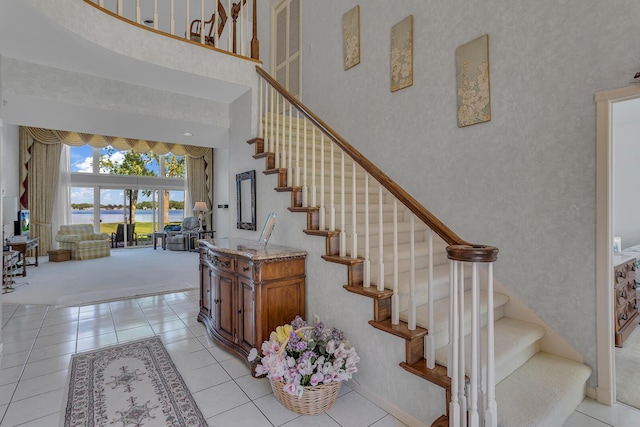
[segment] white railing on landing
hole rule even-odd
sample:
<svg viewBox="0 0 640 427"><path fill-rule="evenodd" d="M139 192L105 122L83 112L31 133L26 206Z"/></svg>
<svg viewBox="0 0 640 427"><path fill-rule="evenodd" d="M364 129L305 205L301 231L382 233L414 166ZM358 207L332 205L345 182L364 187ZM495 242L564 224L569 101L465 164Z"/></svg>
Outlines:
<svg viewBox="0 0 640 427"><path fill-rule="evenodd" d="M367 159L288 92L261 68L256 68L261 78L259 89L259 138L263 138L264 152L274 153L275 168L287 170L287 187L297 187L302 195L302 207L319 208L319 230L339 231L339 256L363 261L363 287L368 288L375 284L379 292L392 288L391 321L395 326L400 323L398 238L400 231L398 213L399 203L409 214L409 296L407 328L414 331L419 326L434 331L433 261L433 232L448 244L447 256L450 261L450 287L449 334L447 370L451 379L450 426L466 426L467 414L470 426L496 426L495 380L493 329L493 263L496 259L498 250L490 246L470 244L461 239ZM428 325L416 325L415 278L417 257L415 247L416 220L427 227L428 261ZM485 266L488 297L488 338L485 344L488 353L486 383L482 385L480 329L480 265ZM465 331L465 270L471 269L471 331ZM392 205L393 222L387 241L391 240L392 254L385 254L385 234L389 234L385 227L383 202L388 202L390 197ZM428 334L425 339L425 356L427 368L435 368L435 347L434 334ZM392 260L393 284L385 284L385 255ZM465 367L465 336L471 334L471 367ZM371 266L370 254L377 251L376 267ZM351 224L347 223L346 211L351 208ZM469 372L469 391L466 395L466 372ZM339 228L335 226L337 210L340 214ZM377 280L372 279L371 268L377 271ZM370 218L378 214L377 224L372 224ZM370 202L370 196L377 196L377 202ZM339 185L336 186L336 172L339 172ZM378 187L370 193L370 183ZM344 163L346 158L350 159L350 167ZM296 120L295 133L292 123ZM351 179L351 187L345 183ZM358 221L365 222L360 227Z"/></svg>
<svg viewBox="0 0 640 427"><path fill-rule="evenodd" d="M235 3L230 0L159 0L84 0L124 19L170 35L189 40L221 50L254 59L259 59L259 42L257 36L257 0L251 0L252 7L248 4L248 0L241 0ZM191 7L195 2L197 7Z"/></svg>

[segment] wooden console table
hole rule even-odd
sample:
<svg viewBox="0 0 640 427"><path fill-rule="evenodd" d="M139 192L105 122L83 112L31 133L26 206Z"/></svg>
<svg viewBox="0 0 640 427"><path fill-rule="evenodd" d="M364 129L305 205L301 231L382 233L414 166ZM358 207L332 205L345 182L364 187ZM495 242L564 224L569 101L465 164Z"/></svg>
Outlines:
<svg viewBox="0 0 640 427"><path fill-rule="evenodd" d="M11 249L20 252L23 266L23 277L26 277L27 273L26 266L38 266L38 259L39 237L33 239L29 239L24 242L9 241L7 244ZM28 265L26 255L28 251L35 250L35 262Z"/></svg>
<svg viewBox="0 0 640 427"><path fill-rule="evenodd" d="M624 340L628 337L638 324L637 319L639 315L636 294L637 282L636 284L637 271L636 258L632 256L627 256L623 255L614 256L614 323L614 334L616 347L622 347Z"/></svg>
<svg viewBox="0 0 640 427"><path fill-rule="evenodd" d="M242 361L248 364L247 356L252 348L259 348L276 327L289 323L298 315L305 317L305 299L306 277L305 268L306 252L300 250L274 245L265 246L260 242L236 239L204 239L199 241L200 255L200 309L198 320L204 323L210 335L227 349L241 357Z"/></svg>

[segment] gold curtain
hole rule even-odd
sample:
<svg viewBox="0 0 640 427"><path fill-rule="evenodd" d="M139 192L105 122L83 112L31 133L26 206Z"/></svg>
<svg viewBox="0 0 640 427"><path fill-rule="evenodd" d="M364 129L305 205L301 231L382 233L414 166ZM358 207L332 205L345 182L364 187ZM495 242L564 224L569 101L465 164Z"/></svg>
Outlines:
<svg viewBox="0 0 640 427"><path fill-rule="evenodd" d="M27 186L22 186L25 192L21 194L21 206L29 209L31 214L31 228L30 237L40 237L39 251L45 255L50 249L53 237L51 226L55 196L57 192L60 158L62 146L60 143L40 143L21 128L20 133L21 183L25 182L22 178L23 169L30 177L26 181ZM26 196L26 206L22 199L22 195Z"/></svg>
<svg viewBox="0 0 640 427"><path fill-rule="evenodd" d="M142 153L152 151L156 154L161 155L171 153L177 156L182 156L187 155L193 157L203 157L210 148L153 141L116 137L96 135L72 132L31 127L23 127L33 139L45 143L56 143L61 142L71 146L80 146L86 144L96 148L101 148L111 146L119 150L131 150L135 152Z"/></svg>
<svg viewBox="0 0 640 427"><path fill-rule="evenodd" d="M205 201L211 212L213 209L212 191L213 185L213 150L208 148L208 152L204 155L198 158L186 157L187 175L187 185L190 197L193 205L197 201ZM204 215L207 230L212 230L211 215ZM185 210L192 208L192 206L186 207L185 205Z"/></svg>

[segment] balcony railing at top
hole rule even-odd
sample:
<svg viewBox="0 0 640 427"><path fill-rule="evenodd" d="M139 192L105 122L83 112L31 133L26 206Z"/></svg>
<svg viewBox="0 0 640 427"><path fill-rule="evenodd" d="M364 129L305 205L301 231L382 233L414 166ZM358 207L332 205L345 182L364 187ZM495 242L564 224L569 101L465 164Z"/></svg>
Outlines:
<svg viewBox="0 0 640 427"><path fill-rule="evenodd" d="M264 151L273 153L274 168L286 170L287 186L301 192L301 207L318 210L319 231L339 233L339 256L363 262L362 281L363 288L377 288L378 293L391 290L391 325L398 325L402 316L410 331L419 326L429 330L424 342L426 366L432 370L435 366L435 348L447 346L447 373L451 379L450 426L464 425L468 414L469 426L496 426L495 376L493 312L493 264L497 258L497 247L470 244L459 237L401 187L326 124L258 65L256 69L261 78L259 89L259 137L263 140ZM447 327L439 329L436 324L434 294L442 292L442 284L448 284L449 303ZM450 264L448 269L438 269L440 277L434 279L434 252L444 245ZM487 341L481 345L481 290L487 294ZM465 366L465 334L471 334L471 366ZM481 370L481 348L487 348L486 381ZM410 283L401 291L399 275ZM448 330L448 337L436 337L438 330ZM465 377L467 371L470 380L468 397L466 392ZM471 320L471 327L465 331L465 313ZM417 325L417 311L423 314L422 319ZM447 263L438 255L438 264ZM399 242L402 233L402 251ZM416 274L420 269L420 281ZM469 303L465 309L465 298Z"/></svg>
<svg viewBox="0 0 640 427"><path fill-rule="evenodd" d="M160 2L156 0L137 0L133 1L115 0L84 0L126 20L151 28L155 30L241 56L259 60L259 41L257 35L257 0L244 0L234 3L230 0L164 0ZM192 7L194 3L198 3L196 7Z"/></svg>

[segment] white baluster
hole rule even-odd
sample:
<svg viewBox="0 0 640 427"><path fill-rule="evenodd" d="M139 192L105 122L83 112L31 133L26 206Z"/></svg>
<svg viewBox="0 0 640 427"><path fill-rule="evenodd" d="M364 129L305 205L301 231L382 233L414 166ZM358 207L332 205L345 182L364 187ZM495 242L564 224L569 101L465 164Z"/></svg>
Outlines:
<svg viewBox="0 0 640 427"><path fill-rule="evenodd" d="M434 323L434 310L433 287L433 232L430 228L428 231L428 252L429 250L428 267L429 271L428 276L428 330L432 331L435 326ZM434 334L429 333L425 340L425 353L427 361L427 368L431 369L435 368L435 338Z"/></svg>
<svg viewBox="0 0 640 427"><path fill-rule="evenodd" d="M371 282L371 273L370 250L370 217L369 194L369 175L365 170L364 198L365 220L365 239L364 248L365 254L364 269L363 286L369 289Z"/></svg>
<svg viewBox="0 0 640 427"><path fill-rule="evenodd" d="M158 19L159 21L158 12L158 7L157 0L154 0L154 10L153 17L154 23L153 28L157 30L158 28Z"/></svg>
<svg viewBox="0 0 640 427"><path fill-rule="evenodd" d="M335 167L334 144L332 140L330 143L330 221L329 230L334 232L336 228L335 217L336 210L335 209Z"/></svg>
<svg viewBox="0 0 640 427"><path fill-rule="evenodd" d="M141 15L140 0L136 0L136 21L139 25L141 22Z"/></svg>
<svg viewBox="0 0 640 427"><path fill-rule="evenodd" d="M307 163L308 165L307 140L307 120L305 117L304 122L304 126L303 133L304 131L303 140L303 173L302 202L304 207L309 207L309 192L307 174L308 176L308 170Z"/></svg>
<svg viewBox="0 0 640 427"><path fill-rule="evenodd" d="M228 45L228 49L227 47L228 52L232 52L232 38L233 34L232 27L233 26L232 19L232 4L231 0L228 0L228 6L227 8L228 16L230 24L227 33Z"/></svg>
<svg viewBox="0 0 640 427"><path fill-rule="evenodd" d="M312 126L312 137L311 174L312 183L311 184L311 200L310 205L317 208L317 188L316 181L317 183L316 170L316 133L315 126Z"/></svg>
<svg viewBox="0 0 640 427"><path fill-rule="evenodd" d="M293 114L293 105L289 102L289 106L288 115L289 119L288 138L288 153L285 154L283 159L287 169L287 186L290 187L293 185L293 180L292 157L292 138L293 130L292 132ZM287 154L288 154L288 161L287 158Z"/></svg>
<svg viewBox="0 0 640 427"><path fill-rule="evenodd" d="M377 291L384 291L384 251L383 244L384 246L383 225L383 199L382 186L383 185L379 184L378 189L378 206L379 210L378 233L379 261L378 268L378 276Z"/></svg>
<svg viewBox="0 0 640 427"><path fill-rule="evenodd" d="M280 136L279 138L280 132L280 114L279 110L280 100L280 95L276 92L276 99L275 104L276 104L275 127L275 142L274 140L275 148L274 152L275 162L275 167L276 169L280 167ZM273 117L272 120L273 122Z"/></svg>
<svg viewBox="0 0 640 427"><path fill-rule="evenodd" d="M299 188L300 184L300 137L299 133L300 127L300 111L296 108L296 144L295 142L296 150L296 154L295 156L296 160L295 165L295 177L293 185Z"/></svg>
<svg viewBox="0 0 640 427"><path fill-rule="evenodd" d="M488 311L487 348L487 385L486 383L487 406L485 410L485 417L484 421L486 427L497 427L497 405L495 395L495 359L494 348L495 344L494 331L494 313L493 282L493 263L488 263L487 268L487 287L488 299L487 303Z"/></svg>
<svg viewBox="0 0 640 427"><path fill-rule="evenodd" d="M324 140L324 133L321 133L321 137L320 142L321 146L320 153L320 203L319 216L320 230L326 230L326 220L325 197L325 179L324 170L325 166L324 159L324 151L325 147Z"/></svg>
<svg viewBox="0 0 640 427"><path fill-rule="evenodd" d="M241 55L245 55L244 48L244 16L245 14L242 0L239 0L240 10L239 18L240 22L240 49L238 53Z"/></svg>
<svg viewBox="0 0 640 427"><path fill-rule="evenodd" d="M170 27L171 35L175 35L175 0L171 0L170 3Z"/></svg>
<svg viewBox="0 0 640 427"><path fill-rule="evenodd" d="M459 317L458 325L459 323L458 343L459 349L458 380L459 384L458 388L460 405L460 424L462 427L466 427L467 423L467 418L466 414L467 408L467 400L465 392L466 381L465 376L466 369L465 344L465 290L464 283L465 279L464 274L464 262L458 262L459 272L458 276L459 286L458 292L460 296L459 301L460 306L458 315Z"/></svg>
<svg viewBox="0 0 640 427"><path fill-rule="evenodd" d="M340 203L341 207L341 222L339 238L339 254L342 258L346 256L346 248L347 244L346 239L346 229L345 210L346 206L345 201L345 166L344 151L341 151L341 199Z"/></svg>
<svg viewBox="0 0 640 427"><path fill-rule="evenodd" d="M398 252L398 226L397 203L397 199L394 197L393 204L393 293L391 302L392 308L392 324L396 325L399 324L399 300L398 289L399 285Z"/></svg>
<svg viewBox="0 0 640 427"><path fill-rule="evenodd" d="M286 169L287 167L288 152L287 127L287 112L290 111L290 104L288 109L287 106L288 100L287 102L283 95L282 98L282 137L281 139L282 143L280 155L281 155L281 160L280 167Z"/></svg>
<svg viewBox="0 0 640 427"><path fill-rule="evenodd" d="M186 0L185 5L185 29L186 27L185 34L185 38L190 41L190 2Z"/></svg>
<svg viewBox="0 0 640 427"><path fill-rule="evenodd" d="M269 115L269 126L270 130L269 147L268 151L274 154L275 150L275 146L274 125L274 116L275 88L271 87L271 91Z"/></svg>
<svg viewBox="0 0 640 427"><path fill-rule="evenodd" d="M205 1L201 0L201 10L200 37L200 43L203 44L205 43L205 20L206 22L205 13Z"/></svg>
<svg viewBox="0 0 640 427"><path fill-rule="evenodd" d="M356 164L355 160L352 160L352 241L351 258L354 259L358 257L358 253L357 218L357 196L356 173L357 173Z"/></svg>
<svg viewBox="0 0 640 427"><path fill-rule="evenodd" d="M479 354L480 350L479 341L480 328L479 323L479 302L478 267L477 263L472 263L472 304L471 327L471 355L470 378L469 424L470 427L479 427L480 420L478 410L478 398L479 376L478 368L479 366Z"/></svg>
<svg viewBox="0 0 640 427"><path fill-rule="evenodd" d="M410 212L410 282L410 300L408 322L408 330L416 330L416 310L415 287L415 222L413 213Z"/></svg>
<svg viewBox="0 0 640 427"><path fill-rule="evenodd" d="M219 43L218 25L219 15L218 11L219 9L219 0L216 0L214 7L214 17L212 25L213 25L213 46L217 48Z"/></svg>
<svg viewBox="0 0 640 427"><path fill-rule="evenodd" d="M264 134L263 121L264 117L263 112L262 106L263 108L263 79L260 79L259 84L259 111L258 109L259 117L259 125L258 136L263 138L263 145L266 139L266 138Z"/></svg>
<svg viewBox="0 0 640 427"><path fill-rule="evenodd" d="M171 14L170 21L171 35L174 36L176 35L176 17L175 4L175 0L171 0Z"/></svg>
<svg viewBox="0 0 640 427"><path fill-rule="evenodd" d="M123 0L118 0L117 5L117 15L119 16L123 16Z"/></svg>
<svg viewBox="0 0 640 427"><path fill-rule="evenodd" d="M460 415L461 411L459 399L458 380L458 376L459 370L458 366L459 360L458 336L459 330L459 313L457 277L457 261L450 261L450 299L449 322L450 326L449 345L449 349L447 363L448 371L447 375L451 378L451 399L449 409L449 426L460 427Z"/></svg>
<svg viewBox="0 0 640 427"><path fill-rule="evenodd" d="M99 6L103 8L104 8L104 0L99 0Z"/></svg>

